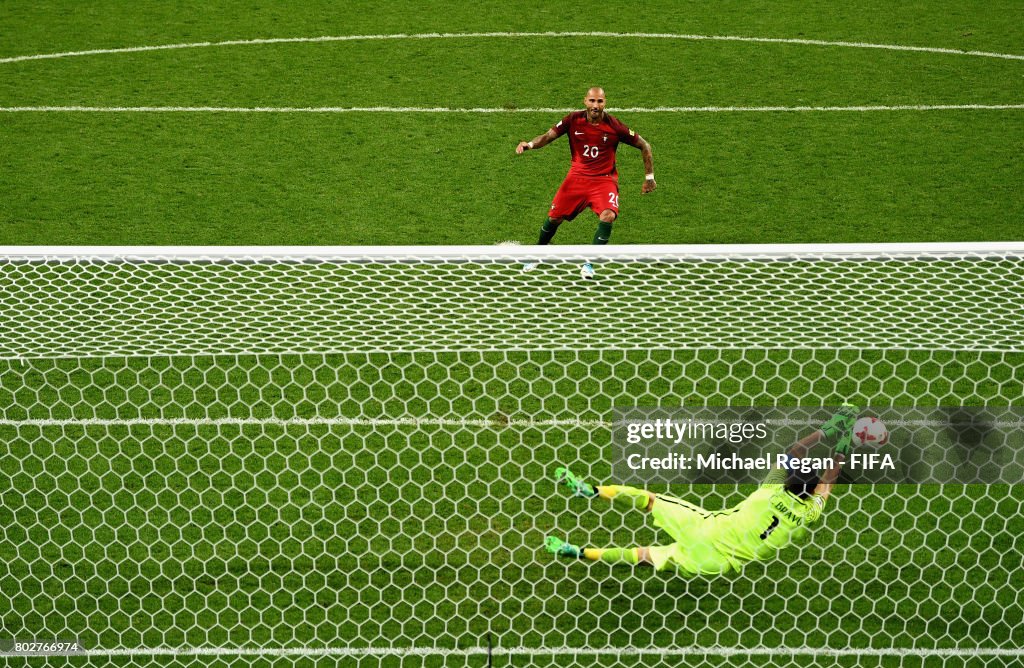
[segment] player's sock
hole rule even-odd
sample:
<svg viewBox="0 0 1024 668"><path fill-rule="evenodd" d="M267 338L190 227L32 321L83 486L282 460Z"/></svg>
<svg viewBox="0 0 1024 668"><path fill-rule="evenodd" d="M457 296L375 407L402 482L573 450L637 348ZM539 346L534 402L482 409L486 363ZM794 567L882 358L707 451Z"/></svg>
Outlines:
<svg viewBox="0 0 1024 668"><path fill-rule="evenodd" d="M608 563L627 563L633 565L637 565L639 561L637 548L609 548L605 549L593 548L585 548L582 555L587 559L595 561L599 560Z"/></svg>
<svg viewBox="0 0 1024 668"><path fill-rule="evenodd" d="M607 223L603 221L599 221L592 242L595 245L603 245L607 244L610 238L612 230L612 223Z"/></svg>
<svg viewBox="0 0 1024 668"><path fill-rule="evenodd" d="M562 222L556 222L547 217L541 228L538 243L538 245L548 245L556 233L561 223Z"/></svg>
<svg viewBox="0 0 1024 668"><path fill-rule="evenodd" d="M650 494L644 490L632 487L619 485L609 485L607 486L599 486L596 488L600 496L611 501L616 504L629 507L638 510L646 510L650 502Z"/></svg>

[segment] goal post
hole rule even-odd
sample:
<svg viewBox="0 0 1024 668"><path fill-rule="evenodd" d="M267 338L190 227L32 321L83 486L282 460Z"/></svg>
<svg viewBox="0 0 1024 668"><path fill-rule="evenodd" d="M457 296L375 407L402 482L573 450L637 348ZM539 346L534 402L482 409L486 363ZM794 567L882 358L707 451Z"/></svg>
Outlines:
<svg viewBox="0 0 1024 668"><path fill-rule="evenodd" d="M632 407L824 407L848 402L886 409L917 407L930 418L913 423L917 439L946 442L966 457L980 444L1017 452L1024 395L1024 244L715 247L81 248L0 248L0 513L0 613L9 639L78 639L89 654L69 662L173 663L179 665L345 662L365 666L536 665L849 665L1010 666L1024 658L1024 603L1019 584L1024 486L998 479L989 484L859 484L839 489L809 541L730 575L693 577L557 559L543 550L544 535L559 534L593 546L658 544L666 539L644 515L569 497L554 485L552 467L567 463L592 480L611 481L616 409ZM712 510L728 508L752 490L744 484L652 485ZM597 279L581 279L577 264L594 261Z"/></svg>

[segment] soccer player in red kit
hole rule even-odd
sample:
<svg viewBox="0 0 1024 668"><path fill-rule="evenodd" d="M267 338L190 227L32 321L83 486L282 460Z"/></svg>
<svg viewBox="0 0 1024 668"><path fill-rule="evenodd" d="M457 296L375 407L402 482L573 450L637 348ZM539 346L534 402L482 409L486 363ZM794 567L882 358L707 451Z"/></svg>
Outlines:
<svg viewBox="0 0 1024 668"><path fill-rule="evenodd" d="M650 144L620 121L605 112L606 97L602 87L593 87L586 92L584 110L570 113L545 133L529 141L520 141L515 153L542 148L564 134L568 135L571 158L570 170L555 196L548 215L541 229L538 244L544 245L550 242L562 222L573 219L588 207L598 215L599 220L593 244L606 244L610 238L613 223L618 216L619 204L618 176L616 169L616 148L621 141L641 150L646 175L642 189L643 195L657 188L653 172L653 158ZM593 266L588 262L580 269L583 278L594 278ZM524 265L524 270L533 269L537 263L531 262Z"/></svg>

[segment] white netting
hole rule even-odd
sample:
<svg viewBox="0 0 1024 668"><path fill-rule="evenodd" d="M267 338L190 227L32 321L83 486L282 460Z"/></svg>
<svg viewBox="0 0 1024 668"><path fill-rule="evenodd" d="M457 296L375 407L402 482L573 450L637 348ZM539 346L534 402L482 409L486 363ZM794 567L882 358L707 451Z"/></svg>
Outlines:
<svg viewBox="0 0 1024 668"><path fill-rule="evenodd" d="M251 352L673 348L905 348L939 350L1024 350L1024 256L1003 251L842 252L825 248L808 253L700 254L655 247L634 256L622 250L605 251L596 282L580 281L578 263L602 251L557 248L536 271L522 273L517 262L543 252L525 247L473 250L466 257L432 248L418 255L384 254L355 249L347 255L162 258L123 256L120 261L87 256L59 262L10 255L0 265L0 317L10 328L0 344L0 356L188 355Z"/></svg>
<svg viewBox="0 0 1024 668"><path fill-rule="evenodd" d="M1021 576L1024 488L1017 486L861 486L840 491L810 543L728 577L694 578L556 560L540 550L544 534L558 532L596 546L663 543L646 517L567 497L551 481L551 467L562 461L601 481L610 475L610 416L615 405L683 405L1020 405L1024 399L1020 255L984 253L688 259L664 250L641 261L606 260L595 283L582 283L568 259L550 261L524 279L513 255L472 261L326 258L38 262L12 257L0 266L7 331L0 366L0 597L4 634L13 638L75 638L117 664L228 665L350 663L369 666L483 665L490 637L496 665L874 665L1007 666L1020 662L1024 628ZM748 488L705 485L671 490L713 510L737 502ZM146 654L156 648L204 651L201 657ZM851 322L852 303L879 315ZM894 275L891 299L882 294L885 274ZM769 304L788 304L773 320Z"/></svg>

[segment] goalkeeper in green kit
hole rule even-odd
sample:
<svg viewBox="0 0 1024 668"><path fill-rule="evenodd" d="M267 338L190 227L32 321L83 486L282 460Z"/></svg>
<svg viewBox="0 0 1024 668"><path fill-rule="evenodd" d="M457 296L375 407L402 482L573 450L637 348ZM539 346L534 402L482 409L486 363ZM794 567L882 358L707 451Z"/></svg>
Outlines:
<svg viewBox="0 0 1024 668"><path fill-rule="evenodd" d="M774 468L755 492L733 508L712 512L677 498L621 485L595 486L581 480L563 466L555 470L556 479L577 496L602 499L651 513L657 526L670 535L675 542L669 545L619 548L582 548L550 535L545 542L546 551L565 557L634 565L649 565L660 571L672 566L681 575L710 575L738 571L748 562L770 558L790 543L799 542L807 535L807 526L820 518L833 486L852 447L852 428L856 419L857 407L846 406L813 433L797 442L789 451L790 457L803 458L810 448L825 438L834 444L833 467L810 479L796 471Z"/></svg>

